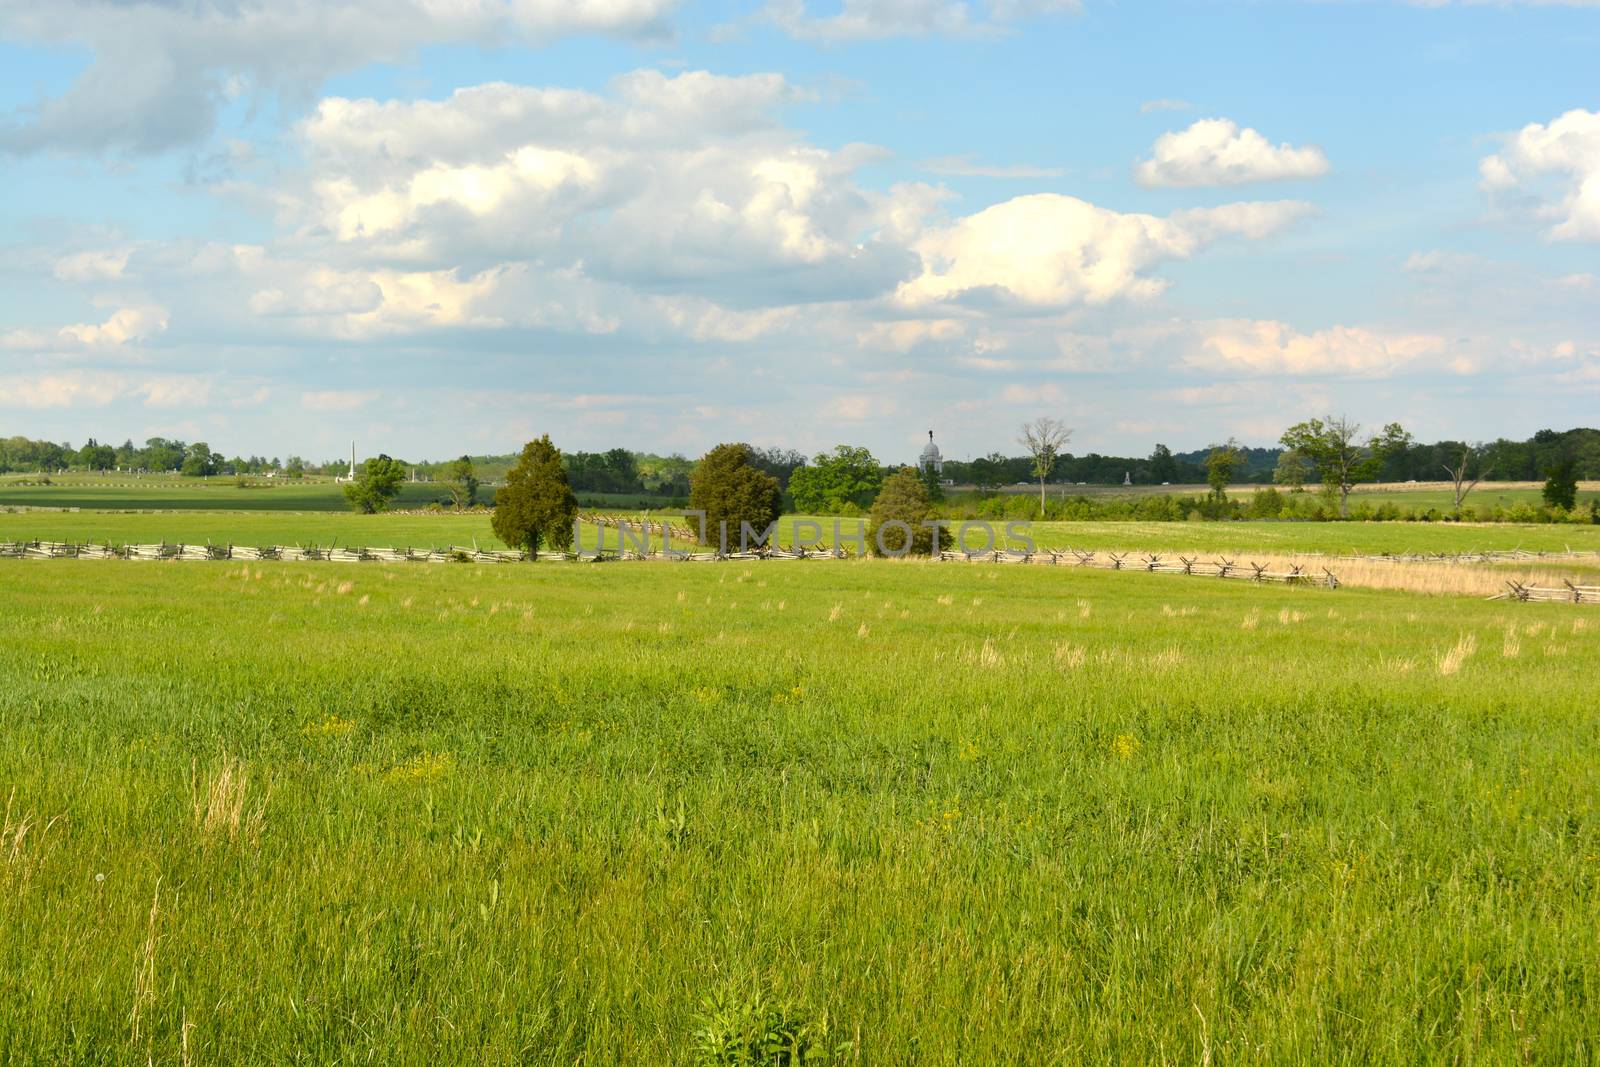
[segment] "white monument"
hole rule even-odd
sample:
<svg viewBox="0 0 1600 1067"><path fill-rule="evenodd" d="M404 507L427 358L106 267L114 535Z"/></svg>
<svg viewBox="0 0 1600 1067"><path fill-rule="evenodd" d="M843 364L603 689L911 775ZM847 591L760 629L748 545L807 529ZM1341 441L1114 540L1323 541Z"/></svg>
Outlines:
<svg viewBox="0 0 1600 1067"><path fill-rule="evenodd" d="M928 430L929 441L922 451L917 464L919 472L926 473L931 470L937 475L942 473L942 457L939 449L933 439L933 430Z"/></svg>

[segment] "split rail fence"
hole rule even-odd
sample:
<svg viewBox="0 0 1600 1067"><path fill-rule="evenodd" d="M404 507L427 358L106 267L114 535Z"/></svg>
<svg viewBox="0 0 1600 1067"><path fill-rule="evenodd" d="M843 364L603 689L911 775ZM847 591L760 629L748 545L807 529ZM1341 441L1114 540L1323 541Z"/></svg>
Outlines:
<svg viewBox="0 0 1600 1067"><path fill-rule="evenodd" d="M1600 585L1585 586L1562 580L1565 588L1561 589L1527 586L1515 581L1507 581L1508 592L1492 599L1509 599L1522 602L1559 602L1583 604L1600 605Z"/></svg>
<svg viewBox="0 0 1600 1067"><path fill-rule="evenodd" d="M531 562L527 553L459 546L426 549L285 545L263 546L167 543L118 545L68 542L0 541L0 559L82 559L164 561L294 561L485 564ZM1275 571L1253 561L1165 554L1051 549L1032 552L993 550L982 552L944 551L936 558L942 562L989 563L1078 567L1131 572L1155 573L1339 589L1342 583L1330 569L1299 564ZM533 561L598 563L627 560L649 560L665 562L706 562L837 559L848 558L847 552L834 548L768 546L741 552L647 552L607 549L594 554L542 553ZM1600 585L1581 585L1564 580L1564 588L1544 588L1508 580L1507 591L1494 598L1526 602L1556 602L1600 605ZM1499 559L1554 558L1554 554L1494 554Z"/></svg>
<svg viewBox="0 0 1600 1067"><path fill-rule="evenodd" d="M202 545L168 543L117 545L86 543L32 541L28 542L0 542L0 558L29 559L108 559L158 561L297 561L423 563L514 563L531 561L527 553L462 547L420 549L398 548L291 546ZM1263 565L1224 558L1206 561L1197 557L1056 550L1031 552L997 550L982 552L941 552L939 562L954 562L1070 566L1133 572L1178 574L1255 582L1340 588L1338 578L1324 567L1319 574L1298 565L1276 572ZM841 549L773 546L738 552L648 552L605 550L593 554L541 553L536 562L606 562L622 560L651 560L667 562L701 562L836 559L849 558Z"/></svg>

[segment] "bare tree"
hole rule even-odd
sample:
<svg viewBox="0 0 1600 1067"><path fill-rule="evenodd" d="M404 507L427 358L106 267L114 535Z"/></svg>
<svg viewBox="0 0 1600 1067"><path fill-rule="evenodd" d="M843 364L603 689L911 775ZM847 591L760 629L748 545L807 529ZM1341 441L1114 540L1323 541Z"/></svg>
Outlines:
<svg viewBox="0 0 1600 1067"><path fill-rule="evenodd" d="M1444 463L1443 467L1450 476L1454 487L1454 511L1460 512L1465 498L1479 482L1485 473L1480 464L1482 453L1481 445L1461 444L1458 458L1453 463Z"/></svg>
<svg viewBox="0 0 1600 1067"><path fill-rule="evenodd" d="M1052 472L1060 452L1070 438L1073 431L1058 420L1050 417L1040 417L1022 425L1018 443L1023 445L1033 458L1033 473L1038 478L1040 487L1040 518L1045 516L1045 483Z"/></svg>

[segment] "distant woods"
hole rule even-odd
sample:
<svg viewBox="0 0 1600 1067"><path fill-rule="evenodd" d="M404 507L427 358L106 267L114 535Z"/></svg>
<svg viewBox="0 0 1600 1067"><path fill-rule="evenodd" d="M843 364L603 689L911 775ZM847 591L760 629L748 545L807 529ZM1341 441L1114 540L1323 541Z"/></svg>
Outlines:
<svg viewBox="0 0 1600 1067"><path fill-rule="evenodd" d="M1231 441L1181 453L1160 442L1144 457L1067 452L1065 444L1020 456L994 452L968 459L944 458L941 478L947 484L975 487L980 493L1023 484L1039 487L1040 455L1049 459L1045 485L1209 485L1215 490L1230 485L1272 485L1289 490L1325 483L1330 458L1335 456L1302 435L1291 446L1253 447ZM1526 440L1420 442L1386 437L1375 453L1367 435L1351 441L1356 450L1345 459L1361 481L1453 483L1464 498L1478 482L1551 482L1552 503L1565 499L1565 483L1600 479L1600 429L1581 428L1564 431L1542 430ZM348 454L316 463L303 457L228 456L204 443L157 437L114 445L91 438L81 446L14 436L0 439L0 473L53 473L66 470L177 473L195 477L254 475L293 479L307 475L338 476L348 472ZM900 463L882 460L860 446L842 445L810 457L794 449L743 445L746 463L773 478L791 503L801 511L867 512L882 482ZM687 503L697 460L676 454L662 455L615 448L602 452L562 452L561 461L570 489L578 494L609 494ZM520 454L464 456L444 461L393 460L412 478L439 484L441 501L457 507L489 502L480 487L502 484ZM1285 437L1316 422L1323 432L1346 421L1332 416L1290 428ZM931 482L932 496L938 498L938 481Z"/></svg>

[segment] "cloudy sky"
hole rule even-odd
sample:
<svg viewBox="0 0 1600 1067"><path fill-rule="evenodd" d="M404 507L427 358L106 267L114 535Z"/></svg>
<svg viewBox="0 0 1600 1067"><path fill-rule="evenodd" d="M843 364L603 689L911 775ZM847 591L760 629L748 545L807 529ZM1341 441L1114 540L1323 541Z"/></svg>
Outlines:
<svg viewBox="0 0 1600 1067"><path fill-rule="evenodd" d="M569 448L696 452L728 438L816 450L847 441L905 460L931 426L954 457L1011 448L1017 422L1048 413L1077 427L1073 450L1147 453L1157 440L1183 450L1226 437L1269 444L1288 421L1331 410L1373 424L1398 418L1422 437L1517 435L1600 420L1600 0L1190 0L51 0L0 0L0 435L200 438L229 453L336 455L348 440L409 457L509 451L538 431Z"/></svg>

